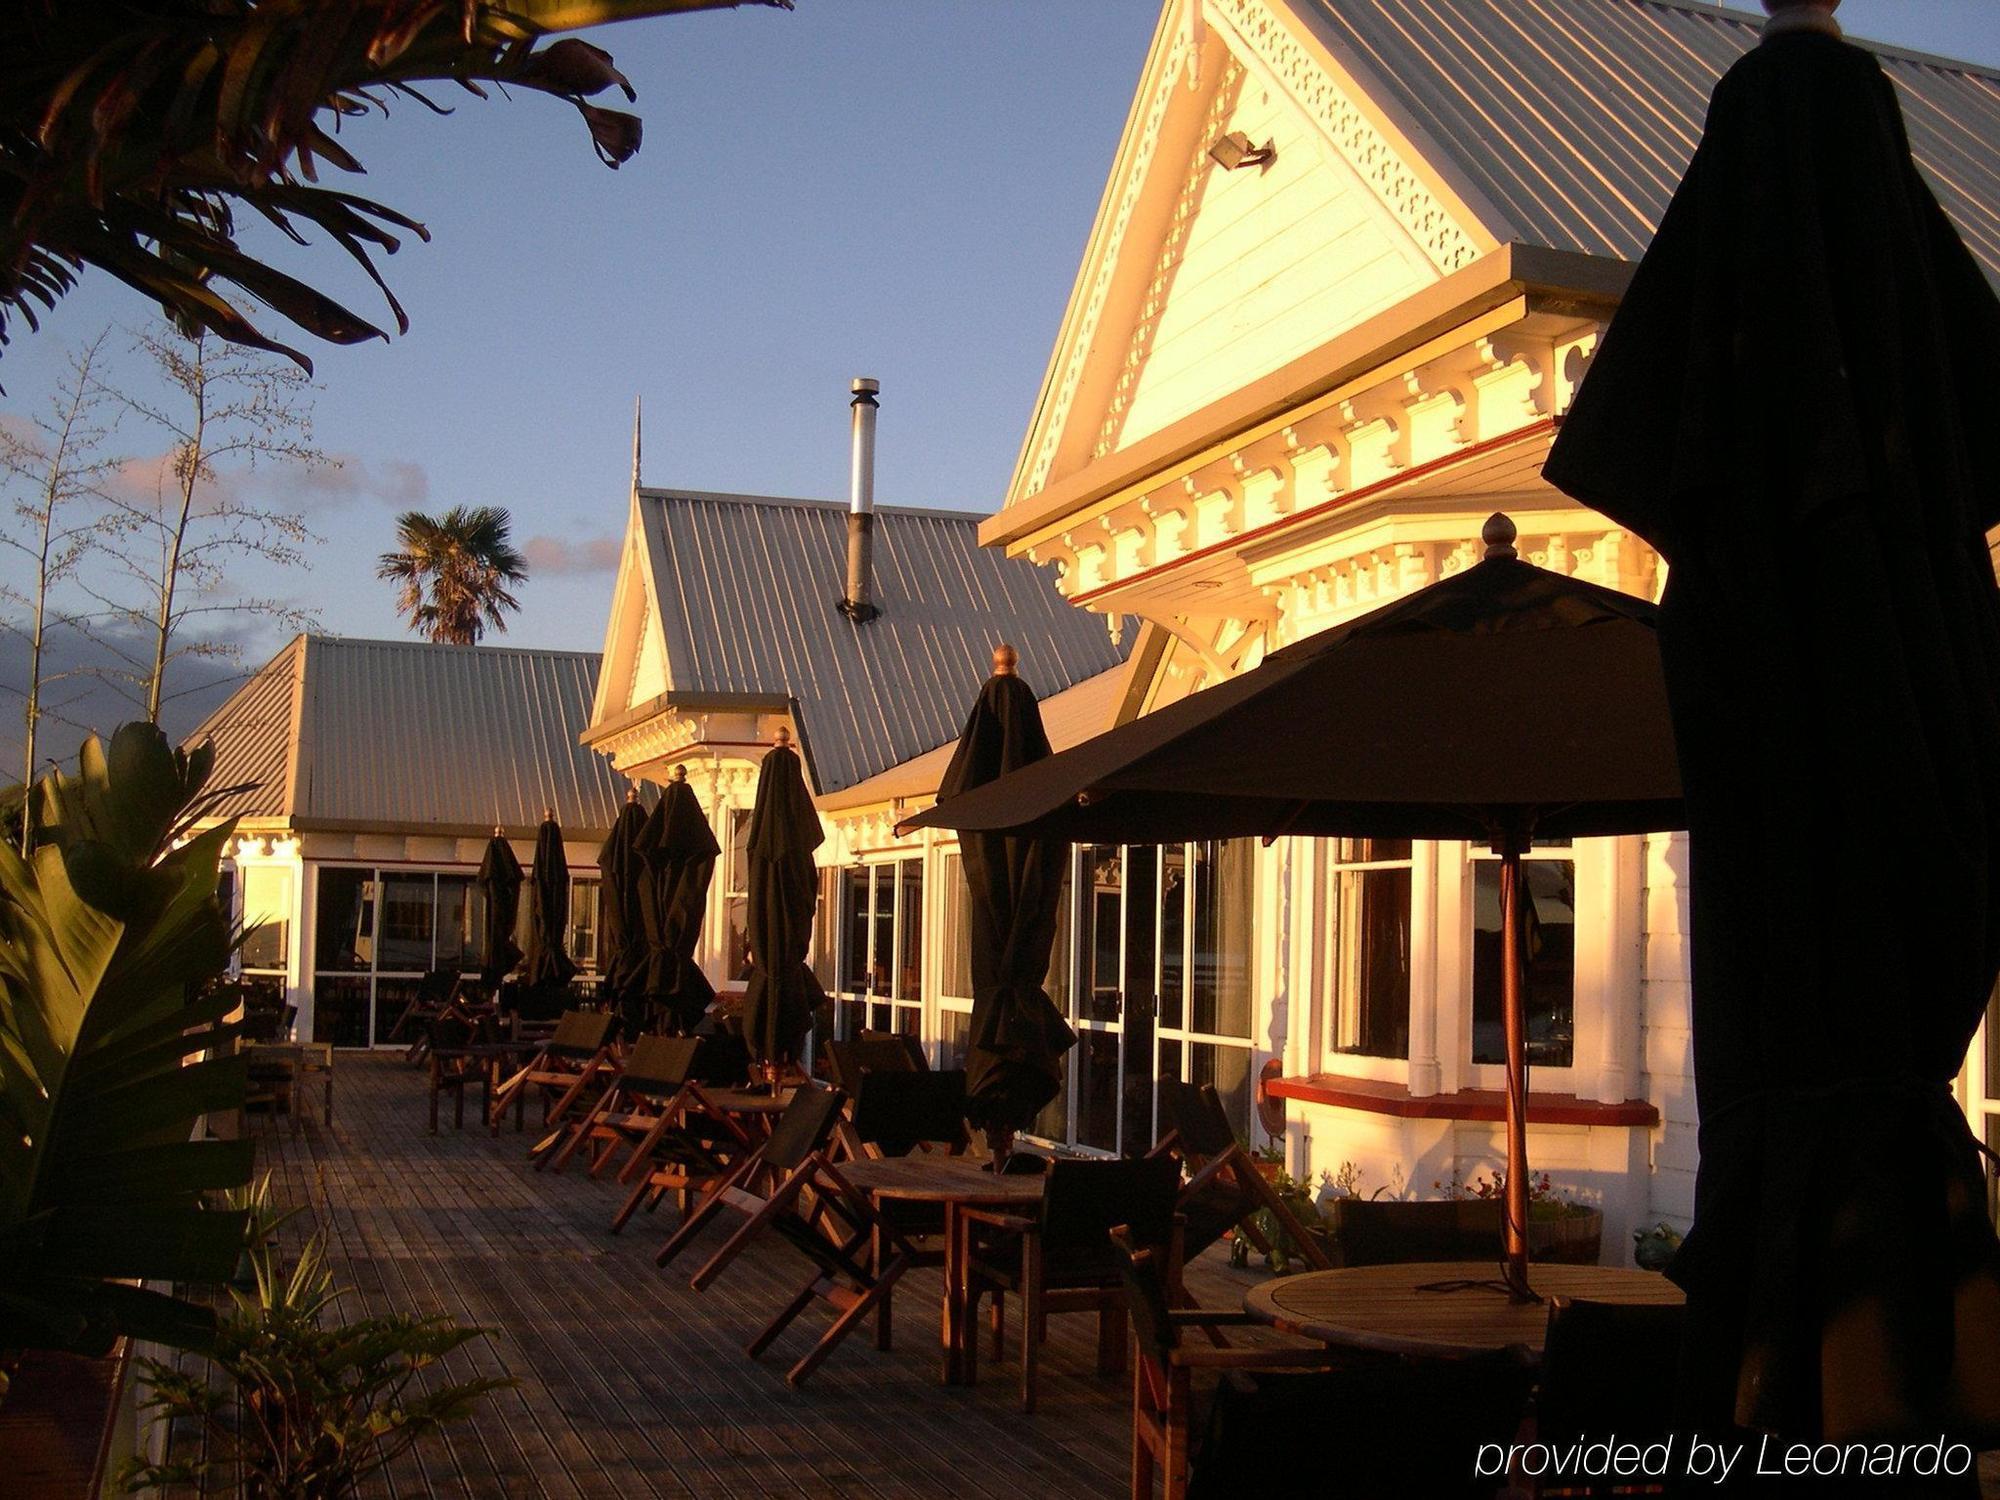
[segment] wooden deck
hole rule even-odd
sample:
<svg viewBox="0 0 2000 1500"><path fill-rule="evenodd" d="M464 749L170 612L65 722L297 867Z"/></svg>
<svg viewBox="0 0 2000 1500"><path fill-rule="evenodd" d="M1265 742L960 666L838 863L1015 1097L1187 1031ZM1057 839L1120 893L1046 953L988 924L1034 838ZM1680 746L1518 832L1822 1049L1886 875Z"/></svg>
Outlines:
<svg viewBox="0 0 2000 1500"><path fill-rule="evenodd" d="M651 1258L676 1220L670 1205L613 1238L605 1227L622 1191L571 1166L561 1177L529 1170L525 1136L472 1129L427 1136L422 1075L382 1053L340 1056L332 1128L310 1106L296 1133L287 1119L253 1118L260 1159L284 1202L308 1206L340 1284L352 1288L348 1312L441 1312L492 1332L454 1357L460 1370L518 1376L520 1387L488 1398L477 1418L422 1446L378 1492L399 1495L947 1497L1110 1496L1127 1491L1130 1386L1093 1375L1094 1318L1052 1319L1036 1415L1017 1412L1016 1319L1010 1317L1008 1360L984 1360L977 1389L938 1385L939 1273L910 1272L895 1296L896 1349L879 1353L865 1332L850 1337L801 1392L785 1387L781 1372L823 1325L824 1313L810 1313L758 1364L742 1347L803 1279L805 1262L775 1247L753 1248L705 1295L687 1289L696 1255L661 1272ZM1189 1276L1203 1303L1236 1306L1253 1278L1207 1258Z"/></svg>

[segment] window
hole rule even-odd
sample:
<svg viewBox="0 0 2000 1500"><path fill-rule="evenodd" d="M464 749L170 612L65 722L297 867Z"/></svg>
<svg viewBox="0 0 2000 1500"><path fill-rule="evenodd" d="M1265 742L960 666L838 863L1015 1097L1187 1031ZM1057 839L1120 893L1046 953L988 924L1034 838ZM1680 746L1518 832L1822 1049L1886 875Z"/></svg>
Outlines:
<svg viewBox="0 0 2000 1500"><path fill-rule="evenodd" d="M730 812L731 824L728 866L728 887L723 900L725 931L724 976L728 980L746 980L750 970L749 940L747 926L749 902L748 877L750 810L737 809Z"/></svg>
<svg viewBox="0 0 2000 1500"><path fill-rule="evenodd" d="M1214 1085L1238 1131L1248 1138L1252 1101L1254 842L1210 842L1150 846L1084 846L1075 855L1072 892L1064 900L1048 991L1079 1031L1078 1045L1066 1060L1066 1092L1043 1111L1034 1128L1042 1137L1106 1151L1143 1152L1156 1137L1157 1085L1163 1079Z"/></svg>
<svg viewBox="0 0 2000 1500"><path fill-rule="evenodd" d="M437 968L469 975L477 971L484 943L484 905L468 872L320 865L315 867L316 907L312 954L314 1039L348 1047L384 1043L425 974ZM587 974L595 967L599 879L595 874L572 877L568 949ZM531 902L524 890L515 936L525 948Z"/></svg>
<svg viewBox="0 0 2000 1500"><path fill-rule="evenodd" d="M1576 909L1575 864L1565 846L1551 846L1554 853L1543 853L1540 846L1521 862L1527 933L1525 1008L1529 1065L1566 1068L1574 1062L1574 1000ZM1485 851L1475 851L1473 950L1473 1062L1483 1064L1506 1063L1502 1001L1502 929L1500 917L1500 862Z"/></svg>
<svg viewBox="0 0 2000 1500"><path fill-rule="evenodd" d="M1405 1058L1408 1053L1412 932L1412 844L1406 840L1341 839L1329 842L1330 908L1328 915L1328 964L1330 971L1327 1048L1332 1052L1380 1058Z"/></svg>
<svg viewBox="0 0 2000 1500"><path fill-rule="evenodd" d="M840 927L842 946L839 968L842 996L837 1003L837 1033L850 1038L863 1028L919 1037L922 1030L922 974L923 860L914 857L845 869L842 874Z"/></svg>
<svg viewBox="0 0 2000 1500"><path fill-rule="evenodd" d="M597 943L601 881L596 877L572 878L569 920L567 939L569 953L582 970L595 974L598 967L598 950Z"/></svg>
<svg viewBox="0 0 2000 1500"><path fill-rule="evenodd" d="M961 853L945 853L942 864L943 892L942 949L939 998L940 1068L963 1068L969 1036L973 993L971 962L970 900Z"/></svg>
<svg viewBox="0 0 2000 1500"><path fill-rule="evenodd" d="M290 924L293 903L294 873L288 866L250 865L241 870L245 939L238 953L242 971L288 978Z"/></svg>

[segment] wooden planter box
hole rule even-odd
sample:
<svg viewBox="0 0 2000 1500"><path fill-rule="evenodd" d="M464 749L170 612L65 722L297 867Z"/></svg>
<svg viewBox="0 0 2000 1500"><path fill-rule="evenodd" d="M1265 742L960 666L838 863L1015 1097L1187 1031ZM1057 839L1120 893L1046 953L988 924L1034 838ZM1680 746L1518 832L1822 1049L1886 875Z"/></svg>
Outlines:
<svg viewBox="0 0 2000 1500"><path fill-rule="evenodd" d="M0 1487L11 1500L68 1500L101 1494L114 1449L114 1424L122 1411L130 1344L122 1343L114 1354L101 1358L32 1351L10 1362L11 1386L0 1406L0 1473L6 1476Z"/></svg>
<svg viewBox="0 0 2000 1500"><path fill-rule="evenodd" d="M1531 1212L1528 1235L1530 1260L1555 1263L1595 1265L1599 1263L1602 1250L1603 1216L1601 1210L1591 1208L1555 1218L1535 1218Z"/></svg>

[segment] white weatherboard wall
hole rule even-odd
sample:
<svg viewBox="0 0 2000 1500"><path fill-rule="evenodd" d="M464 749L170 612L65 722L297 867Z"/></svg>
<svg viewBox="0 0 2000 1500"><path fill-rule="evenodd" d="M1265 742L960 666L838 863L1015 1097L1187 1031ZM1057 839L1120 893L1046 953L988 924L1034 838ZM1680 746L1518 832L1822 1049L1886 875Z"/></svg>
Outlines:
<svg viewBox="0 0 2000 1500"><path fill-rule="evenodd" d="M1212 106L1216 134L1243 132L1255 147L1274 142L1277 159L1266 166L1221 170L1208 159L1204 132L1132 336L1127 364L1098 442L1099 452L1124 447L1304 354L1336 329L1355 325L1439 278L1428 257L1324 135L1289 99L1232 59Z"/></svg>

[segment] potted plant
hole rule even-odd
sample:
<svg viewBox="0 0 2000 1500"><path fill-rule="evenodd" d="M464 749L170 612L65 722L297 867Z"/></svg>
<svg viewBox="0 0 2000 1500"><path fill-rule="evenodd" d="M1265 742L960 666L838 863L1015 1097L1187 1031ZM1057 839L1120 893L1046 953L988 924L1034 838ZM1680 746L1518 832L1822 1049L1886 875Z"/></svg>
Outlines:
<svg viewBox="0 0 2000 1500"><path fill-rule="evenodd" d="M1547 1172L1529 1180L1528 1250L1531 1260L1572 1264L1596 1264L1601 1259L1603 1222L1602 1209L1578 1202L1567 1190L1556 1188ZM1479 1199L1504 1201L1506 1190L1505 1173L1496 1172L1473 1183L1468 1195Z"/></svg>
<svg viewBox="0 0 2000 1500"><path fill-rule="evenodd" d="M327 1316L339 1296L316 1239L308 1240L295 1265L285 1269L272 1242L264 1237L246 1247L254 1286L230 1292L232 1306L221 1318L206 1352L209 1368L147 1359L139 1362L149 1393L141 1407L181 1434L185 1452L129 1459L120 1476L128 1492L186 1487L212 1494L220 1487L265 1500L342 1500L357 1493L362 1483L442 1425L467 1416L481 1396L517 1382L487 1376L456 1383L418 1378L456 1348L484 1333L441 1317L385 1316L340 1323Z"/></svg>

